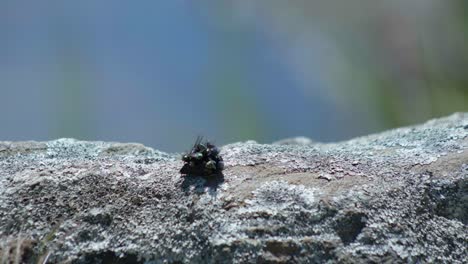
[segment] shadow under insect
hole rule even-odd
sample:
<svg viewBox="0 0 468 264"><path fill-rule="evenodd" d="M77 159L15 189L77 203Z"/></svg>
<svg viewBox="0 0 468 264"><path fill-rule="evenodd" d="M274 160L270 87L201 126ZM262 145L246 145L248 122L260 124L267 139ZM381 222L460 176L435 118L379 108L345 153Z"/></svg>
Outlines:
<svg viewBox="0 0 468 264"><path fill-rule="evenodd" d="M184 176L181 186L182 190L186 193L194 192L197 193L203 193L208 192L211 196L216 196L217 191L219 186L224 182L224 176L221 172L215 176L211 176L209 177L197 175L188 174Z"/></svg>

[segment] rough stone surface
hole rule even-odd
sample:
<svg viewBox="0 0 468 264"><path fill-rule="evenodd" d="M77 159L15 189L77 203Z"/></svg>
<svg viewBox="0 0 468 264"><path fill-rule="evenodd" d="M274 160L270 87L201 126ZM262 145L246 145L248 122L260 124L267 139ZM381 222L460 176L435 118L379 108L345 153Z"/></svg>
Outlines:
<svg viewBox="0 0 468 264"><path fill-rule="evenodd" d="M224 146L221 151L227 165L222 178L210 179L194 176L184 178L178 173L182 163L178 154L166 154L138 144L87 142L65 139L47 142L0 142L0 263L252 263L426 263L466 263L467 256L468 190L468 114L456 114L449 117L431 121L419 126L398 129L335 144L322 144L300 139L303 143L262 145L252 141Z"/></svg>

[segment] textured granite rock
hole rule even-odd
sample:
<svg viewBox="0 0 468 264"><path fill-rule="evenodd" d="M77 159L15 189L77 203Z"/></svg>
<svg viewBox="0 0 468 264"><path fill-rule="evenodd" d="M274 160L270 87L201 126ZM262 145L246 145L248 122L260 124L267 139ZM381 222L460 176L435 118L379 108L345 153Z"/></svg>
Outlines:
<svg viewBox="0 0 468 264"><path fill-rule="evenodd" d="M0 262L59 263L244 263L248 262L269 263L305 262L314 263L419 263L423 262L462 263L467 260L468 184L468 114L456 114L449 117L431 121L419 126L398 129L335 144L321 144L302 139L286 141L280 144L262 145L251 141L223 146L222 151L226 164L223 178L210 179L194 176L182 178L178 172L182 164L178 154L166 154L138 144L87 142L65 139L47 142L0 142Z"/></svg>

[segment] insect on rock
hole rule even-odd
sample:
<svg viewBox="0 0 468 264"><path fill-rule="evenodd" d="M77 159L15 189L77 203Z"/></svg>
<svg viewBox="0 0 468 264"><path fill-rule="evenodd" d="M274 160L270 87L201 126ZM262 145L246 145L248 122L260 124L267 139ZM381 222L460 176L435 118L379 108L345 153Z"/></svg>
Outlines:
<svg viewBox="0 0 468 264"><path fill-rule="evenodd" d="M216 146L208 141L203 141L203 137L197 137L195 143L190 151L186 153L182 156L182 160L184 164L180 171L181 174L190 175L211 176L215 176L221 173L224 168L224 162L219 150Z"/></svg>

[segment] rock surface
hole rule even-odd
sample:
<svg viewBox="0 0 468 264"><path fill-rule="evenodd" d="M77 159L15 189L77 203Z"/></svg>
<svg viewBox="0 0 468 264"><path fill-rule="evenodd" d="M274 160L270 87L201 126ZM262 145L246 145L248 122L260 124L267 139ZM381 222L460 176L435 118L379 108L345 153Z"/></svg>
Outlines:
<svg viewBox="0 0 468 264"><path fill-rule="evenodd" d="M423 262L462 263L467 260L468 186L468 114L456 114L449 117L431 121L419 126L399 129L335 144L322 144L301 140L305 143L261 145L251 141L223 146L222 151L226 164L223 178L209 179L195 176L181 177L178 172L182 164L178 154L166 154L138 144L87 142L65 139L47 142L0 142L0 263L203 263L291 263L419 263Z"/></svg>

